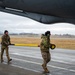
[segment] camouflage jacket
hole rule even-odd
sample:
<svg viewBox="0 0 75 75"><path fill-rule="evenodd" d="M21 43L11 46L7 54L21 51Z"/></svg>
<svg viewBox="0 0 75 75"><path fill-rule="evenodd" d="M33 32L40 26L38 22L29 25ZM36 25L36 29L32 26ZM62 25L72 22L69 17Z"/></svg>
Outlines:
<svg viewBox="0 0 75 75"><path fill-rule="evenodd" d="M4 46L9 46L7 45L11 44L9 35L3 35L1 39L1 45Z"/></svg>
<svg viewBox="0 0 75 75"><path fill-rule="evenodd" d="M50 47L50 38L47 36L43 35L41 38L42 40L40 44L40 47L41 51L48 52Z"/></svg>

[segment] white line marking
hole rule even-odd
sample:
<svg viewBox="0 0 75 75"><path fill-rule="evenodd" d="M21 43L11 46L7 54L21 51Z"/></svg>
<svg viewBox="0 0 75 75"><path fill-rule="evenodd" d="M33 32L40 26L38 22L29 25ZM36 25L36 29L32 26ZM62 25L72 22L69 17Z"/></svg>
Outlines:
<svg viewBox="0 0 75 75"><path fill-rule="evenodd" d="M12 64L10 65L12 66L23 69L35 72L42 73L39 71L35 70L27 68L26 68L19 66ZM6 63L4 62L4 64L8 64Z"/></svg>
<svg viewBox="0 0 75 75"><path fill-rule="evenodd" d="M25 62L36 64L39 65L41 65L41 63L39 63L31 61L25 60L14 58L12 59ZM64 68L56 66L50 65L47 66L51 67L56 68L69 71L74 72L75 72L75 70Z"/></svg>
<svg viewBox="0 0 75 75"><path fill-rule="evenodd" d="M17 53L12 53L12 54L20 56L31 57L31 58L42 59L42 57L38 57L29 55L25 55ZM70 64L71 65L73 63L64 61L63 60L51 59L51 61L60 62L61 63Z"/></svg>
<svg viewBox="0 0 75 75"><path fill-rule="evenodd" d="M14 66L27 70L40 73L42 72L35 70L27 68L25 68L20 66L14 65L11 66Z"/></svg>

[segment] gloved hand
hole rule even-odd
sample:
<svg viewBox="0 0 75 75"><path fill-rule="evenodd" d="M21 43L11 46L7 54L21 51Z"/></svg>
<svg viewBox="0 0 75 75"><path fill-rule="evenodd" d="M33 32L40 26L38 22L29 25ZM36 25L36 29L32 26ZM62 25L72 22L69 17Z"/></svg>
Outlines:
<svg viewBox="0 0 75 75"><path fill-rule="evenodd" d="M50 47L52 50L56 48L56 45L54 44L50 44Z"/></svg>

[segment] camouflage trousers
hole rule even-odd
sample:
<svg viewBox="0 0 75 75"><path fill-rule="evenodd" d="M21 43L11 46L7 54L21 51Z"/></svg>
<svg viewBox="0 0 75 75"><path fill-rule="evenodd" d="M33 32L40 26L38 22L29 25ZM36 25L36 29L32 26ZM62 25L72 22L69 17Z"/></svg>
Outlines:
<svg viewBox="0 0 75 75"><path fill-rule="evenodd" d="M10 47L1 47L1 60L3 60L4 49L6 52L6 54L8 61L10 60L8 48Z"/></svg>
<svg viewBox="0 0 75 75"><path fill-rule="evenodd" d="M41 52L42 54L43 60L43 64L47 69L47 63L51 60L51 56L50 52Z"/></svg>

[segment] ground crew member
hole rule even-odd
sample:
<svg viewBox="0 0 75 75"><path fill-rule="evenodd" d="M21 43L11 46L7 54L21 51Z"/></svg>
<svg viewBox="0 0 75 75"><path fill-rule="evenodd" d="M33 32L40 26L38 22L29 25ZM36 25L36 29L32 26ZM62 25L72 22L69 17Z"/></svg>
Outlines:
<svg viewBox="0 0 75 75"><path fill-rule="evenodd" d="M46 73L49 73L49 71L47 67L48 62L51 60L51 56L49 51L50 45L50 34L51 36L50 31L46 31L48 32L45 32L45 36L43 33L41 37L42 40L40 44L40 48L43 59L44 60L42 66L43 68Z"/></svg>
<svg viewBox="0 0 75 75"><path fill-rule="evenodd" d="M4 50L6 50L6 55L8 60L8 64L12 59L10 59L9 54L8 48L10 47L7 47L11 44L9 34L8 36L8 31L6 30L5 29L4 34L1 39L2 40L1 43L1 64L4 60L3 59Z"/></svg>

